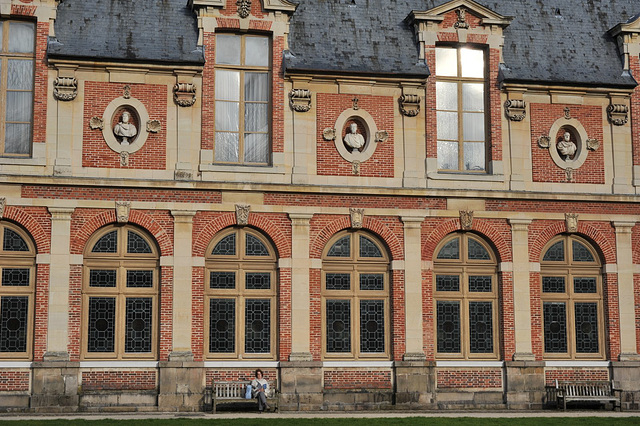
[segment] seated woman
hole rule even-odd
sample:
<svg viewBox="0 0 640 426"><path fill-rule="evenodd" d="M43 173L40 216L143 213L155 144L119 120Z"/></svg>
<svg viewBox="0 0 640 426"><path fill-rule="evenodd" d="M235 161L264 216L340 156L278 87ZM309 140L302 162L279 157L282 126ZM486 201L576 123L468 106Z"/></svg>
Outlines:
<svg viewBox="0 0 640 426"><path fill-rule="evenodd" d="M253 397L257 399L258 403L258 410L262 413L266 409L268 411L269 407L267 403L266 393L268 389L268 383L263 377L263 372L260 368L255 371L255 377L251 383L252 389L252 393Z"/></svg>

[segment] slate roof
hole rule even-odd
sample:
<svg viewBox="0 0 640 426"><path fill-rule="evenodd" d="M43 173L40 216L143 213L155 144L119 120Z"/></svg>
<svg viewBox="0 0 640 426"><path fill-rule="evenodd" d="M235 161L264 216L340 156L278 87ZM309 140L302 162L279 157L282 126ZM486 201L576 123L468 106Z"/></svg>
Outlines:
<svg viewBox="0 0 640 426"><path fill-rule="evenodd" d="M202 48L197 47L198 32L196 17L187 5L187 0L63 0L59 3L55 25L55 38L49 40L48 55L55 57L80 58L86 59L131 62L178 63L204 64L204 56Z"/></svg>

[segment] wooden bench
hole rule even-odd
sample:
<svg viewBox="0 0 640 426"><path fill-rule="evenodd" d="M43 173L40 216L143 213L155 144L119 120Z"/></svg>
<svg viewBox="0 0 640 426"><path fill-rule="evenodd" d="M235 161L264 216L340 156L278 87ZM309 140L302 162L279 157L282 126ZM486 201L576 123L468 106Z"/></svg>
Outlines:
<svg viewBox="0 0 640 426"><path fill-rule="evenodd" d="M613 381L561 381L555 380L556 395L559 408L561 403L565 412L566 408L568 402L594 402L605 403L612 402L614 410L618 406L621 410L621 394L620 390L616 389ZM620 394L616 395L617 391Z"/></svg>
<svg viewBox="0 0 640 426"><path fill-rule="evenodd" d="M257 402L255 398L247 399L245 397L247 385L251 384L251 381L213 381L211 387L206 388L204 392L211 392L212 398L212 408L214 415L217 411L217 405L227 403L253 403L257 406ZM277 389L277 381L268 381L267 398L267 402L272 411L277 411L279 403L279 393Z"/></svg>

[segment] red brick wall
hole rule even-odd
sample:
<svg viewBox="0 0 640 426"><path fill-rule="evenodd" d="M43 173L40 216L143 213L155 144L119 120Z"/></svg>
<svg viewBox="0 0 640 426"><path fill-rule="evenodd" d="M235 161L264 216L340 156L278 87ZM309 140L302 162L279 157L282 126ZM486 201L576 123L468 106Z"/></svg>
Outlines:
<svg viewBox="0 0 640 426"><path fill-rule="evenodd" d="M603 308L605 315L605 332L604 336L605 344L605 355L608 359L615 360L619 358L621 348L620 345L620 322L619 309L618 286L618 276L616 272L611 274L605 274L603 278L604 293L603 300Z"/></svg>
<svg viewBox="0 0 640 426"><path fill-rule="evenodd" d="M530 303L531 317L531 327L532 349L535 356L536 360L543 360L544 345L543 324L541 293L541 274L538 272L530 272L530 295L531 299Z"/></svg>
<svg viewBox="0 0 640 426"><path fill-rule="evenodd" d="M565 201L523 200L495 199L485 199L485 209L488 211L530 212L536 212L563 213L565 212L590 214L594 212L613 211L619 214L637 215L640 214L640 206L636 203L615 203L597 202Z"/></svg>
<svg viewBox="0 0 640 426"><path fill-rule="evenodd" d="M12 221L23 227L32 238L35 244L35 249L38 254L45 254L50 253L51 247L51 242L50 238L51 230L51 224L50 215L46 207L22 207L6 206L4 212L3 219Z"/></svg>
<svg viewBox="0 0 640 426"><path fill-rule="evenodd" d="M30 387L30 375L29 371L13 371L10 370L6 371L0 371L0 392L13 391L11 392L29 391Z"/></svg>
<svg viewBox="0 0 640 426"><path fill-rule="evenodd" d="M436 337L435 330L434 305L433 292L433 271L423 269L422 274L422 314L423 336L423 351L427 359L431 361L435 360L435 341Z"/></svg>
<svg viewBox="0 0 640 426"><path fill-rule="evenodd" d="M358 106L369 113L373 118L379 130L386 130L389 134L389 139L383 143L374 142L375 135L370 135L372 143L376 145L374 154L360 165L360 176L369 177L394 177L394 139L393 130L394 102L392 97L382 96L335 94L317 93L317 127L319 131L317 135L317 175L348 176L354 176L352 164L343 158L336 149L334 141L326 141L322 134L324 128L333 128L339 115L346 110L352 108L354 96L359 99ZM339 133L344 129L335 129Z"/></svg>
<svg viewBox="0 0 640 426"><path fill-rule="evenodd" d="M292 350L292 287L292 268L279 268L277 311L278 310L277 339L279 359L282 361L288 361Z"/></svg>
<svg viewBox="0 0 640 426"><path fill-rule="evenodd" d="M640 264L640 223L632 228L632 248L633 264Z"/></svg>
<svg viewBox="0 0 640 426"><path fill-rule="evenodd" d="M640 354L640 275L634 273L634 284L635 318L636 340L636 351Z"/></svg>
<svg viewBox="0 0 640 426"><path fill-rule="evenodd" d="M363 370L329 370L324 372L324 389L392 389L391 376L391 372L387 371Z"/></svg>
<svg viewBox="0 0 640 426"><path fill-rule="evenodd" d="M206 385L210 385L214 381L249 381L255 379L255 369L252 370L248 369L240 369L236 370L206 370ZM268 381L277 380L278 375L276 370L267 369L263 369L263 377Z"/></svg>
<svg viewBox="0 0 640 426"><path fill-rule="evenodd" d="M149 133L146 142L140 150L130 155L128 166L122 166L119 154L110 149L105 141L101 130L93 130L87 125L83 126L83 152L82 167L115 168L142 169L166 169L167 86L159 85L130 84L132 97L141 101L145 106L151 119L160 121L162 128L158 133ZM111 101L122 96L124 84L87 81L85 85L84 102L84 123L88 123L93 116L102 117L106 108ZM138 123L138 135L145 131L146 123ZM104 125L110 126L111 122Z"/></svg>
<svg viewBox="0 0 640 426"><path fill-rule="evenodd" d="M33 361L42 361L47 349L48 317L49 288L50 272L50 265L41 264L36 267L35 309L34 338Z"/></svg>
<svg viewBox="0 0 640 426"><path fill-rule="evenodd" d="M173 349L173 286L173 274L174 268L169 266L161 267L159 305L159 322L158 324L159 330L154 331L160 335L158 339L159 345L159 352L158 356L160 361L168 361L169 355ZM181 329L176 331L180 333Z"/></svg>
<svg viewBox="0 0 640 426"><path fill-rule="evenodd" d="M82 265L70 265L69 292L69 339L68 350L70 361L79 361L81 349L81 328L82 298Z"/></svg>
<svg viewBox="0 0 640 426"><path fill-rule="evenodd" d="M205 336L204 311L204 267L194 267L192 270L192 312L191 345L191 349L194 357L194 361L202 361L204 357L205 346L208 339Z"/></svg>
<svg viewBox="0 0 640 426"><path fill-rule="evenodd" d="M442 389L451 388L456 389L465 388L498 389L502 388L502 371L499 369L463 370L453 369L455 370L438 370L437 375L437 388Z"/></svg>
<svg viewBox="0 0 640 426"><path fill-rule="evenodd" d="M391 274L391 319L390 323L391 343L390 353L393 360L401 361L406 350L406 333L405 320L406 316L405 305L405 275L404 270L393 270ZM389 332L384 333L388 334Z"/></svg>
<svg viewBox="0 0 640 426"><path fill-rule="evenodd" d="M46 56L46 50L49 32L49 22L38 22L37 25L36 43L34 101L33 130L33 143L45 143L46 139L47 104L48 66ZM31 16L35 11L36 6L24 6L12 5L12 14L17 15L27 15Z"/></svg>
<svg viewBox="0 0 640 426"><path fill-rule="evenodd" d="M546 385L555 385L555 380L562 381L605 381L609 380L609 375L607 369L586 369L583 367L579 368L559 369L549 369L545 371L545 379Z"/></svg>
<svg viewBox="0 0 640 426"><path fill-rule="evenodd" d="M458 16L455 10L451 10L453 11L448 12L443 15L444 19L439 25L439 28L443 29L452 28L458 20ZM475 15L468 9L464 8L466 12L466 17L465 19L470 29L481 27L481 18Z"/></svg>
<svg viewBox="0 0 640 426"><path fill-rule="evenodd" d="M225 8L221 9L220 11L221 15L238 17L238 11L237 0L227 0ZM259 18L263 18L265 16L265 12L262 6L263 1L252 1L250 9L250 16Z"/></svg>
<svg viewBox="0 0 640 426"><path fill-rule="evenodd" d="M88 372L82 372L82 388L84 391L97 390L154 390L156 387L156 371L90 371Z"/></svg>
<svg viewBox="0 0 640 426"><path fill-rule="evenodd" d="M306 206L319 207L338 207L367 208L385 208L408 209L446 209L446 199L442 198L414 197L384 196L369 196L321 194L283 193L264 193L264 205Z"/></svg>
<svg viewBox="0 0 640 426"><path fill-rule="evenodd" d="M513 272L501 272L499 275L498 308L499 314L498 328L494 328L494 332L499 334L499 339L501 358L507 360L511 360L516 351L515 344L515 322L514 318L515 312L513 290Z"/></svg>
<svg viewBox="0 0 640 426"><path fill-rule="evenodd" d="M572 117L580 121L590 138L594 138L603 143L602 106L589 106L556 104L552 105L532 103L530 107L531 123L531 142L533 177L533 182L567 182L566 172L555 164L548 151L555 148L555 144L558 142L557 135L549 135L550 128L557 119L564 117L564 108L569 106ZM573 183L604 184L604 147L594 151L588 151L588 155L583 165L573 172ZM538 147L538 137L548 134L551 138L550 148L546 149ZM586 141L582 141L582 150L586 150Z"/></svg>
<svg viewBox="0 0 640 426"><path fill-rule="evenodd" d="M323 335L322 334L322 310L321 287L321 269L310 269L309 284L310 310L310 351L314 361L320 361L322 358Z"/></svg>

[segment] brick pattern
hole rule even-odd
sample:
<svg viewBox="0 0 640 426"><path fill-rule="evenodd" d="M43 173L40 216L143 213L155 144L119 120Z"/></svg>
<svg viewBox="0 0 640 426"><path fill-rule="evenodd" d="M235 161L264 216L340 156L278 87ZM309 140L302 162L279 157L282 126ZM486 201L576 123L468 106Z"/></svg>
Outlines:
<svg viewBox="0 0 640 426"><path fill-rule="evenodd" d="M412 197L384 196L370 196L319 194L285 193L264 193L264 204L269 205L329 207L376 208L415 209L421 210L425 209L440 210L446 209L446 198Z"/></svg>
<svg viewBox="0 0 640 426"><path fill-rule="evenodd" d="M354 176L352 163L344 159L337 150L334 141L326 141L322 134L324 128L333 128L339 115L344 111L352 108L354 95L318 93L317 98L317 175L344 176ZM369 112L373 118L378 129L389 131L389 138L385 143L374 142L374 135L370 135L372 143L376 145L374 154L360 165L360 176L369 177L394 177L394 138L393 131L394 101L392 97L384 96L357 95L359 109ZM336 132L346 133L346 129L336 129ZM351 123L347 121L347 126Z"/></svg>
<svg viewBox="0 0 640 426"><path fill-rule="evenodd" d="M30 387L30 371L20 371L4 370L0 372L0 376L3 380L0 380L0 392L18 392L29 391Z"/></svg>
<svg viewBox="0 0 640 426"><path fill-rule="evenodd" d="M435 360L435 354L436 350L435 341L436 337L435 328L434 301L433 294L433 271L422 269L422 315L423 337L423 351L425 354L427 360L431 361Z"/></svg>
<svg viewBox="0 0 640 426"><path fill-rule="evenodd" d="M607 369L587 369L582 367L580 368L554 369L547 369L545 372L545 382L547 386L555 385L555 380L562 381L605 381L609 380L609 375Z"/></svg>
<svg viewBox="0 0 640 426"><path fill-rule="evenodd" d="M453 389L468 388L491 389L499 389L503 387L502 378L502 371L499 369L464 370L463 370L453 369L455 370L438 370L437 375L437 386L440 390L449 388Z"/></svg>
<svg viewBox="0 0 640 426"><path fill-rule="evenodd" d="M594 212L609 211L614 211L619 214L636 215L640 214L640 205L632 203L612 203L596 202L564 201L558 202L552 201L532 200L485 199L485 210L491 211L530 212L562 213L566 212L590 214Z"/></svg>
<svg viewBox="0 0 640 426"><path fill-rule="evenodd" d="M564 128L560 129L558 134L549 135L549 131L554 122L558 119L564 117L564 108L569 106L571 116L581 122L590 138L594 138L602 143L603 137L602 107L598 106L572 105L556 104L552 105L546 104L530 103L532 165L534 182L568 182L566 172L555 164L548 150L555 149L555 145L561 138L564 133ZM573 183L604 184L604 147L594 151L588 151L588 155L583 165L573 172ZM543 135L551 136L550 148L546 149L538 147L538 138ZM582 145L579 149L586 150L586 141L582 141Z"/></svg>
<svg viewBox="0 0 640 426"><path fill-rule="evenodd" d="M35 302L34 344L33 351L33 361L42 361L47 349L48 317L49 295L50 265L42 264L37 266L36 271Z"/></svg>
<svg viewBox="0 0 640 426"><path fill-rule="evenodd" d="M605 274L603 278L604 295L603 298L603 307L605 318L605 328L604 332L605 346L605 355L607 359L618 360L621 351L620 332L619 297L618 296L618 274L610 273L612 274Z"/></svg>
<svg viewBox="0 0 640 426"><path fill-rule="evenodd" d="M154 390L156 387L156 371L89 371L87 372L82 372L82 388L85 391L100 390Z"/></svg>
<svg viewBox="0 0 640 426"><path fill-rule="evenodd" d="M279 268L278 287L277 312L279 322L276 329L277 337L278 353L280 361L288 361L290 355L292 350L292 268Z"/></svg>
<svg viewBox="0 0 640 426"><path fill-rule="evenodd" d="M530 319L531 323L531 328L532 350L535 356L536 360L542 360L543 356L544 348L543 321L541 294L541 274L538 272L530 272L530 305L531 315Z"/></svg>
<svg viewBox="0 0 640 426"><path fill-rule="evenodd" d="M163 85L137 84L130 84L132 97L137 99L144 104L151 120L159 120L161 124L161 130L157 133L149 133L146 142L140 150L130 155L128 166L122 166L119 154L110 149L105 141L101 130L93 130L87 125L83 125L82 167L89 167L118 169L122 168L133 169L150 169L163 170L167 168L166 159L167 95L168 87ZM85 83L84 100L84 116L83 123L88 123L92 116L102 117L106 108L111 101L122 96L124 84L88 81ZM136 123L138 135L145 131L146 123ZM105 126L111 126L117 123L120 117L116 117L113 123L105 123Z"/></svg>
<svg viewBox="0 0 640 426"><path fill-rule="evenodd" d="M35 244L35 249L38 254L47 254L51 252L51 221L49 211L44 207L26 207L6 206L4 212L3 219L12 221L23 227L29 234L32 238Z"/></svg>
<svg viewBox="0 0 640 426"><path fill-rule="evenodd" d="M403 270L393 270L391 273L391 298L390 302L391 308L390 320L391 338L391 359L398 361L402 360L403 355L406 351L406 327L405 320L406 316L405 305L405 274Z"/></svg>
<svg viewBox="0 0 640 426"><path fill-rule="evenodd" d="M61 186L27 185L23 185L21 189L21 198L52 199L89 200L108 200L152 202L184 202L218 204L222 201L221 191L214 191L206 190L200 191L175 189L169 190L146 188L67 187Z"/></svg>
<svg viewBox="0 0 640 426"><path fill-rule="evenodd" d="M48 78L48 66L46 58L46 51L49 32L49 22L38 22L36 29L35 73L34 96L33 125L33 143L45 143L46 139L47 104L48 98L47 94ZM36 6L16 5L12 5L12 15L33 16L35 12Z"/></svg>
<svg viewBox="0 0 640 426"><path fill-rule="evenodd" d="M494 333L498 333L499 337L501 359L512 359L516 351L515 342L515 316L513 276L513 272L500 272L498 280L498 300L497 305L499 316L497 327L494 326Z"/></svg>
<svg viewBox="0 0 640 426"><path fill-rule="evenodd" d="M634 274L634 293L635 319L636 341L636 349L637 353L640 353L640 274Z"/></svg>
<svg viewBox="0 0 640 426"><path fill-rule="evenodd" d="M443 21L439 24L439 28L444 29L448 29L453 28L455 24L458 20L458 16L455 10L453 10L448 12L443 15ZM481 18L477 16L467 8L464 8L466 12L466 23L469 24L469 28L473 29L481 27Z"/></svg>
<svg viewBox="0 0 640 426"><path fill-rule="evenodd" d="M82 265L70 265L69 290L69 338L68 350L70 361L79 361L81 350L81 335L82 331L81 327L82 309Z"/></svg>
<svg viewBox="0 0 640 426"><path fill-rule="evenodd" d="M238 9L237 0L227 0L225 8L221 9L220 11L221 15L238 17ZM261 18L265 17L266 13L262 7L262 1L251 1L250 16L252 17Z"/></svg>
<svg viewBox="0 0 640 426"><path fill-rule="evenodd" d="M255 370L243 369L236 369L232 370L206 370L206 384L207 386L211 385L213 381L252 381L255 377ZM277 370L269 369L263 369L263 377L268 381L272 381L277 380L278 375Z"/></svg>
<svg viewBox="0 0 640 426"><path fill-rule="evenodd" d="M203 361L204 357L205 346L208 340L205 334L204 313L204 267L194 267L192 270L192 283L191 287L192 295L192 316L191 339L191 350L194 357L194 362Z"/></svg>
<svg viewBox="0 0 640 426"><path fill-rule="evenodd" d="M320 361L322 358L323 337L322 332L322 309L321 286L321 269L310 269L309 274L309 279L310 321L310 351L314 361Z"/></svg>
<svg viewBox="0 0 640 426"><path fill-rule="evenodd" d="M392 389L391 375L391 371L363 370L326 370L324 373L324 389Z"/></svg>
<svg viewBox="0 0 640 426"><path fill-rule="evenodd" d="M161 361L169 361L169 355L173 349L173 327L174 323L173 318L173 282L174 268L166 266L161 267L159 304L160 302L159 325L158 323L159 330L155 330L155 333L159 333L159 350L158 359Z"/></svg>
<svg viewBox="0 0 640 426"><path fill-rule="evenodd" d="M633 264L640 264L640 224L636 224L632 229L632 248Z"/></svg>
<svg viewBox="0 0 640 426"><path fill-rule="evenodd" d="M11 14L19 16L27 16L31 17L36 15L37 6L33 6L23 5L11 4ZM25 3L30 3L33 1L29 1L19 0Z"/></svg>

